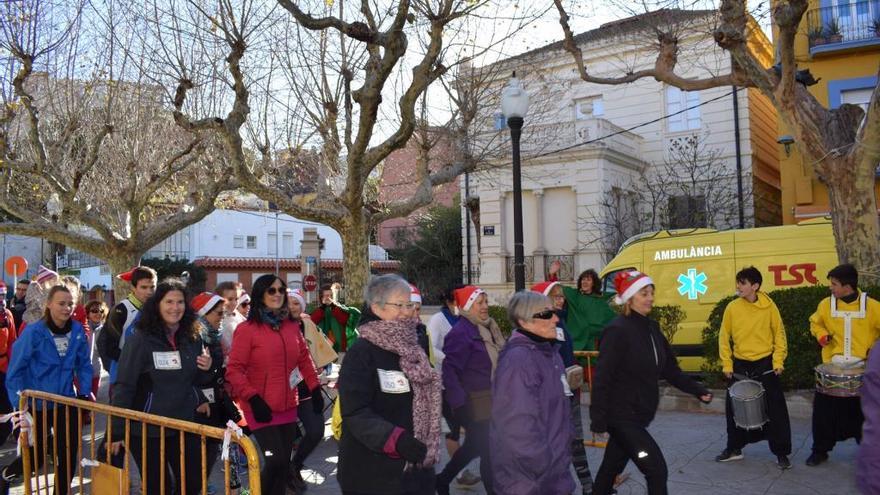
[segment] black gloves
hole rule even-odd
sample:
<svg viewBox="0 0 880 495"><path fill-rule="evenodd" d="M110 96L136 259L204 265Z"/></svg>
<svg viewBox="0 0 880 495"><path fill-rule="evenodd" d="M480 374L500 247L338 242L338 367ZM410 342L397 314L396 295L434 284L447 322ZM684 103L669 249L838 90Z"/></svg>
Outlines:
<svg viewBox="0 0 880 495"><path fill-rule="evenodd" d="M264 400L258 395L253 395L248 401L251 407L255 419L261 423L269 423L272 419L272 410Z"/></svg>
<svg viewBox="0 0 880 495"><path fill-rule="evenodd" d="M405 460L411 463L416 464L421 462L425 459L427 452L427 446L408 432L404 431L397 439L396 448L398 454Z"/></svg>
<svg viewBox="0 0 880 495"><path fill-rule="evenodd" d="M238 409L230 398L224 394L222 405L227 416L229 418L234 422L237 423L242 419L240 413Z"/></svg>
<svg viewBox="0 0 880 495"><path fill-rule="evenodd" d="M324 399L320 386L311 391L311 399L314 413L323 416L324 404L325 406Z"/></svg>

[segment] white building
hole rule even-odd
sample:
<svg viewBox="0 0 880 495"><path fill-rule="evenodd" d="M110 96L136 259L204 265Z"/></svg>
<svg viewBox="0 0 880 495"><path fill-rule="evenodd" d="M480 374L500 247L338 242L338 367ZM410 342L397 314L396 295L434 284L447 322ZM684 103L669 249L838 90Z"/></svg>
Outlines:
<svg viewBox="0 0 880 495"><path fill-rule="evenodd" d="M563 264L560 279L570 281L587 268L601 269L609 255L605 240L611 233L595 225L612 223L613 203L620 209L637 208L627 189L644 179L644 174L670 161L671 151L698 144L717 151L717 166L735 190L738 168L746 186L742 201L745 226L781 223L775 111L756 90L738 89L736 120L731 86L687 93L647 77L625 85L589 84L580 78L572 55L555 43L495 64L499 85L506 84L512 70L521 76L532 103L522 134L522 191L526 285L543 279L551 261L558 258ZM614 77L653 66L657 53L646 48L657 39L651 27L661 23L684 23L705 33L681 37L677 73L690 79L729 72L730 57L717 48L710 35L715 12L666 10L610 23L575 37L591 74L601 77ZM480 232L471 223L462 234L479 239L479 272L472 279L501 302L513 291L513 190L509 153L503 162L470 176L470 191L462 187L462 197L479 198ZM667 197L663 205L652 204L649 208L664 208L674 224L676 214L682 219L711 212L713 199L694 189ZM760 29L754 31L756 55L772 66L772 46ZM507 134L504 115L488 113L483 135ZM643 225L628 225L637 232L650 229Z"/></svg>
<svg viewBox="0 0 880 495"><path fill-rule="evenodd" d="M192 261L203 259L234 259L287 260L301 257L300 246L303 236L303 229L309 227L316 228L319 236L325 240L322 260L341 259L343 255L341 236L333 229L325 225L297 219L286 214L260 210L235 210L217 209L199 222L178 232L147 252L144 258L159 258L186 259ZM69 267L79 269L79 278L86 287L101 285L109 287L111 282L109 268L93 258L89 267L84 263L70 263ZM381 247L370 245L370 260L387 260L387 254ZM79 256L83 253L71 253L68 257Z"/></svg>

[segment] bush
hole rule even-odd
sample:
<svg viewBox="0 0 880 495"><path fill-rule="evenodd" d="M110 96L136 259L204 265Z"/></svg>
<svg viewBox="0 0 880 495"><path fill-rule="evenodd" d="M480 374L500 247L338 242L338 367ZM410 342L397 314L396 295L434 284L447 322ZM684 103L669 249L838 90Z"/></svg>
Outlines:
<svg viewBox="0 0 880 495"><path fill-rule="evenodd" d="M814 286L772 291L768 294L778 307L785 327L788 347L788 356L785 362L785 372L780 376L784 389L810 389L815 385L814 367L821 362L820 348L809 330L810 326L809 319L816 309L820 301L829 295L828 287ZM711 314L703 333L703 341L705 362L702 368L709 383L715 386L721 385L721 368L718 350L718 338L724 307L736 297L728 297L718 302ZM880 286L864 289L872 297L876 299L880 296Z"/></svg>
<svg viewBox="0 0 880 495"><path fill-rule="evenodd" d="M494 319L499 326L500 329L505 338L509 338L513 330L512 326L507 317L507 306L489 305L489 316Z"/></svg>
<svg viewBox="0 0 880 495"><path fill-rule="evenodd" d="M673 342L674 336L677 332L681 323L687 318L686 313L677 305L659 305L653 307L649 317L657 321L664 335L670 343Z"/></svg>

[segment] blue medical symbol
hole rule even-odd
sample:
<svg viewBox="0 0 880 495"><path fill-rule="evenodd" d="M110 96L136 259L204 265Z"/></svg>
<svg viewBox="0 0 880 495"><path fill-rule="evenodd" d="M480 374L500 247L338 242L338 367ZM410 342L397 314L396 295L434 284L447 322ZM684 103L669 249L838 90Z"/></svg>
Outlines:
<svg viewBox="0 0 880 495"><path fill-rule="evenodd" d="M696 269L687 269L687 275L681 273L677 279L680 284L678 288L679 295L683 295L687 294L688 299L692 300L696 300L698 296L706 293L708 288L706 284L707 277L705 273L701 272L698 274Z"/></svg>

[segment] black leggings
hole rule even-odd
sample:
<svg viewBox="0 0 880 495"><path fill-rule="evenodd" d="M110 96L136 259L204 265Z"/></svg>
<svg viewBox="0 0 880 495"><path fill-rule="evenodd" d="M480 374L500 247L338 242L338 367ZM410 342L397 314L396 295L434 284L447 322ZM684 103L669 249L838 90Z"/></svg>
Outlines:
<svg viewBox="0 0 880 495"><path fill-rule="evenodd" d="M294 442L297 432L296 422L279 425L267 426L254 431L253 434L257 441L264 458L264 462L261 474L261 490L264 495L285 495L286 489L286 477Z"/></svg>
<svg viewBox="0 0 880 495"><path fill-rule="evenodd" d="M320 443L324 436L325 425L323 414L314 411L311 399L307 399L300 402L297 408L298 419L302 423L305 434L300 440L292 460L292 468L298 470L302 468L306 459ZM315 393L321 393L319 390Z"/></svg>
<svg viewBox="0 0 880 495"><path fill-rule="evenodd" d="M649 495L668 495L667 484L668 472L666 462L658 445L644 427L634 424L616 424L609 427L610 438L607 445L602 463L597 473L593 493L597 495L607 495L612 493L613 483L616 475L622 472L630 459L634 462L645 477Z"/></svg>
<svg viewBox="0 0 880 495"><path fill-rule="evenodd" d="M146 437L146 467L142 456L144 439L139 435L130 435L130 452L134 458L141 475L142 493L149 495L162 493L160 484L162 463L161 458L161 437ZM185 489L187 494L201 494L202 482L201 450L199 437L192 434L185 434L183 455L184 459ZM164 445L165 475L164 480L165 494L182 493L181 458L181 454L179 433L166 435Z"/></svg>
<svg viewBox="0 0 880 495"><path fill-rule="evenodd" d="M492 495L492 476L489 443L489 420L476 422L470 421L465 427L465 439L463 444L454 454L441 473L437 475L438 482L447 485L475 458L480 457L480 473L487 494Z"/></svg>
<svg viewBox="0 0 880 495"><path fill-rule="evenodd" d="M77 440L82 435L78 423L77 408L70 407L68 418L66 405L57 405L55 409L43 410L36 410L33 415L34 423L34 445L31 449L31 466L32 472L42 466L45 444L49 446L49 460L54 458L55 472L55 494L60 495L67 495L79 459L79 444ZM20 455L3 470L8 477L23 475L23 463ZM44 415L46 423L46 442L43 441L43 427ZM53 429L57 433L54 436L50 433ZM57 415L52 411L57 410Z"/></svg>

